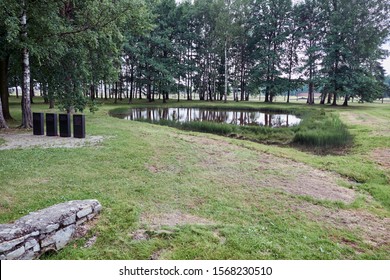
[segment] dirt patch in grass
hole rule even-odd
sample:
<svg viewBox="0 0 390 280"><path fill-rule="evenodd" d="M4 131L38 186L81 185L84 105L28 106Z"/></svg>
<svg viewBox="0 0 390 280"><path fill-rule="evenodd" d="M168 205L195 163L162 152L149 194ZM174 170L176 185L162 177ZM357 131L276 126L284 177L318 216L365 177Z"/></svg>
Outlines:
<svg viewBox="0 0 390 280"><path fill-rule="evenodd" d="M328 227L349 230L354 232L363 239L364 242L374 247L390 247L390 218L381 218L362 210L331 209L326 207L305 202L301 202L300 204L292 204L288 206L295 212L301 213L313 221L323 223ZM350 247L357 247L354 242L347 240L340 240L345 244L353 246Z"/></svg>
<svg viewBox="0 0 390 280"><path fill-rule="evenodd" d="M182 136L182 140L192 142L196 150L199 161L198 168L204 169L206 172L199 172L199 176L205 175L208 176L212 175L213 180L217 181L226 186L245 186L250 189L265 188L279 189L291 194L311 197L315 199L352 203L355 199L356 195L355 190L339 186L337 182L343 182L347 185L353 184L337 174L313 168L307 165L289 159L277 157L272 155L256 151L251 151L244 147L240 147L229 143L220 139L217 140L200 136Z"/></svg>
<svg viewBox="0 0 390 280"><path fill-rule="evenodd" d="M375 162L377 162L382 167L387 170L390 171L390 149L377 149L373 151L371 155Z"/></svg>
<svg viewBox="0 0 390 280"><path fill-rule="evenodd" d="M160 260L162 256L168 252L168 250L166 249L161 249L157 251L152 254L149 259L152 260Z"/></svg>
<svg viewBox="0 0 390 280"><path fill-rule="evenodd" d="M171 174L177 174L181 172L181 170L180 166L171 164L166 164L162 163L160 164L159 165L157 157L151 161L156 162L153 164L145 164L145 166L149 172L153 173L154 174L166 172L168 172Z"/></svg>
<svg viewBox="0 0 390 280"><path fill-rule="evenodd" d="M209 225L213 224L213 222L204 218L192 215L179 211L175 211L170 213L146 213L142 215L140 220L141 224L144 224L148 226L148 228L154 229L158 229L164 226L168 227L172 227L185 225L189 224L204 225Z"/></svg>
<svg viewBox="0 0 390 280"><path fill-rule="evenodd" d="M30 134L2 134L0 137L4 139L5 143L0 146L0 150L21 149L32 148L36 147L43 148L75 148L87 146L95 146L99 144L104 140L102 136L87 136L86 138L82 139L70 137L68 138L60 137L56 137L38 136Z"/></svg>

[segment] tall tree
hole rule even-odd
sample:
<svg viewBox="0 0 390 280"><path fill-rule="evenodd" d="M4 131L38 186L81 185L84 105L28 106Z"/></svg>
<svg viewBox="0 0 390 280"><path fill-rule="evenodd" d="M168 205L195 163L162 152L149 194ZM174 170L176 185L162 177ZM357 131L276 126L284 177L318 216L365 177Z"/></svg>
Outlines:
<svg viewBox="0 0 390 280"><path fill-rule="evenodd" d="M314 93L315 85L319 83L319 69L322 53L322 42L325 29L325 25L323 13L320 8L320 4L318 0L306 0L296 6L299 20L298 22L300 34L300 39L304 49L304 56L302 59L303 64L300 69L307 78L308 88L308 93L307 104L314 104Z"/></svg>
<svg viewBox="0 0 390 280"><path fill-rule="evenodd" d="M272 102L274 98L280 91L278 87L278 81L281 75L281 70L280 66L284 43L288 36L287 16L292 8L292 4L291 0L256 0L252 2L252 16L251 23L253 27L252 36L253 59L257 61L251 73L259 83L259 85L265 88L265 102Z"/></svg>
<svg viewBox="0 0 390 280"><path fill-rule="evenodd" d="M372 76L374 71L374 66L383 53L380 48L386 38L388 37L390 28L390 20L388 16L390 9L390 3L387 1L376 0L372 1L356 0L352 1L342 0L329 0L323 2L322 5L327 21L325 40L323 45L325 57L322 64L323 70L326 75L326 85L333 94L333 100L332 105L337 105L337 97L344 96L344 105L348 105L348 99L352 96L358 95L362 98L365 93L352 91L356 82L356 78L361 77L357 80L363 80L367 83L367 77ZM375 79L370 79L371 82L375 82Z"/></svg>

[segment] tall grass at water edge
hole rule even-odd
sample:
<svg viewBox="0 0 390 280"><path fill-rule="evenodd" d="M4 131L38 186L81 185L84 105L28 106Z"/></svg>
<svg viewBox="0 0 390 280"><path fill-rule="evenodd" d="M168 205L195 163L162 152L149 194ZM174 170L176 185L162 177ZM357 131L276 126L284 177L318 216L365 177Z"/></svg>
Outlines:
<svg viewBox="0 0 390 280"><path fill-rule="evenodd" d="M300 124L296 129L295 134L293 141L295 143L315 147L340 147L347 146L351 144L353 139L345 124L341 122L341 121L337 116L330 113L325 114L323 110L319 112L313 112L304 118Z"/></svg>
<svg viewBox="0 0 390 280"><path fill-rule="evenodd" d="M352 143L352 137L346 126L341 121L337 115L321 110L322 111L306 111L301 114L302 120L300 124L296 126L275 128L263 126L239 126L225 123L205 122L196 121L182 123L170 120L161 120L157 121L141 120L145 122L178 128L179 129L215 134L232 137L241 138L263 143L274 144L287 144L292 143L317 148L335 148L346 147Z"/></svg>

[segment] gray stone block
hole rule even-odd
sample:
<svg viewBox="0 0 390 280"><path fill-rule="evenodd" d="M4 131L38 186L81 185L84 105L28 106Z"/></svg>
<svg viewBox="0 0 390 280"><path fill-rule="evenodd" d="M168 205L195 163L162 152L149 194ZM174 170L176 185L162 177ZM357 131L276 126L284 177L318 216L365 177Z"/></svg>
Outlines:
<svg viewBox="0 0 390 280"><path fill-rule="evenodd" d="M38 252L40 249L40 245L38 244L36 244L33 249L34 252Z"/></svg>
<svg viewBox="0 0 390 280"><path fill-rule="evenodd" d="M28 250L30 251L27 251L20 257L17 259L24 260L30 260L34 258L36 254L33 250Z"/></svg>
<svg viewBox="0 0 390 280"><path fill-rule="evenodd" d="M25 243L25 250L28 250L32 248L38 244L38 241L37 240L33 238L29 238Z"/></svg>
<svg viewBox="0 0 390 280"><path fill-rule="evenodd" d="M12 249L13 248L24 241L25 239L25 237L21 237L13 240L7 241L0 243L0 253L3 252L5 252Z"/></svg>
<svg viewBox="0 0 390 280"><path fill-rule="evenodd" d="M43 233L50 233L58 229L59 228L59 224L58 223L56 224L51 224L47 226L46 227L43 231Z"/></svg>
<svg viewBox="0 0 390 280"><path fill-rule="evenodd" d="M92 213L92 207L87 207L83 209L78 212L77 213L77 218L79 218L79 219L84 217L87 216L87 215Z"/></svg>
<svg viewBox="0 0 390 280"><path fill-rule="evenodd" d="M6 255L6 259L11 260L17 259L18 258L24 254L25 252L24 246L22 246L17 249L11 252Z"/></svg>
<svg viewBox="0 0 390 280"><path fill-rule="evenodd" d="M65 226L75 223L76 219L76 215L74 214L64 220L63 223L64 227Z"/></svg>
<svg viewBox="0 0 390 280"><path fill-rule="evenodd" d="M23 227L16 226L12 224L1 224L0 227L0 242L12 240L18 238L23 235Z"/></svg>
<svg viewBox="0 0 390 280"><path fill-rule="evenodd" d="M102 205L100 204L96 205L94 208L94 212L99 213L102 209Z"/></svg>
<svg viewBox="0 0 390 280"><path fill-rule="evenodd" d="M75 225L71 225L59 231L54 235L54 237L57 250L62 249L71 239L75 231Z"/></svg>
<svg viewBox="0 0 390 280"><path fill-rule="evenodd" d="M81 219L76 222L76 226L78 226L84 224L87 220L87 218L85 217Z"/></svg>
<svg viewBox="0 0 390 280"><path fill-rule="evenodd" d="M51 235L50 235L45 238L41 241L41 245L39 245L43 248L55 243L55 239L53 238L54 234L53 234Z"/></svg>

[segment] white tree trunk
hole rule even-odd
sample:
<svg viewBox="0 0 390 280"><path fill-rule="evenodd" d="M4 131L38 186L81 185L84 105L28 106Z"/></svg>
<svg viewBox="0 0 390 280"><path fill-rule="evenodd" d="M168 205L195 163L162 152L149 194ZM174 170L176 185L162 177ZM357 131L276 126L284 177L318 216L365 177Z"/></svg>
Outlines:
<svg viewBox="0 0 390 280"><path fill-rule="evenodd" d="M225 58L225 78L224 95L224 101L226 104L227 100L227 94L228 78L228 66L227 49L227 41L225 41L225 48L224 52Z"/></svg>
<svg viewBox="0 0 390 280"><path fill-rule="evenodd" d="M21 103L22 111L22 123L21 127L26 128L32 128L33 124L32 123L32 116L30 94L30 70L29 55L29 51L27 47L22 48L22 69L23 73L22 88L22 105ZM23 42L27 42L27 12L26 1L23 1L22 4L23 9L21 18L20 22L21 26L21 38Z"/></svg>
<svg viewBox="0 0 390 280"><path fill-rule="evenodd" d="M0 128L4 128L7 129L8 127L5 119L3 113L2 106L1 97L0 100Z"/></svg>

